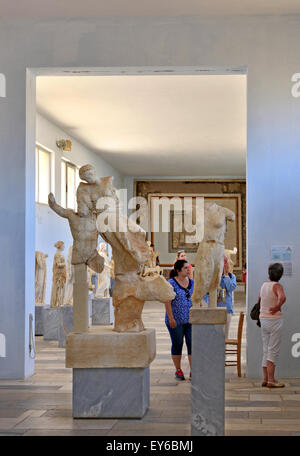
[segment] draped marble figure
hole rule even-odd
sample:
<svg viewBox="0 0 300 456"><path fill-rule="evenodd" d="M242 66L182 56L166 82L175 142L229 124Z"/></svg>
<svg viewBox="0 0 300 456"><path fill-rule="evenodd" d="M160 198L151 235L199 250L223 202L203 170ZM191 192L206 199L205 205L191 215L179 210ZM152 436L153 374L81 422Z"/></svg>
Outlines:
<svg viewBox="0 0 300 456"><path fill-rule="evenodd" d="M72 258L72 251L73 247L72 245L69 247L67 260L66 277L66 281L64 297L64 305L72 305L73 303L73 292L74 272L74 267L71 262Z"/></svg>
<svg viewBox="0 0 300 456"><path fill-rule="evenodd" d="M192 298L193 306L197 308L203 305L202 300L206 293L210 294L209 303L210 307L217 307L217 290L220 282L224 264L224 257L225 249L224 244L226 233L227 221L234 221L236 215L230 210L220 206L213 202L205 202L204 207L204 238L199 244L195 259L194 278L194 290Z"/></svg>
<svg viewBox="0 0 300 456"><path fill-rule="evenodd" d="M43 305L45 302L46 284L47 270L46 259L48 255L40 251L36 251L35 254L35 305Z"/></svg>
<svg viewBox="0 0 300 456"><path fill-rule="evenodd" d="M109 259L108 254L106 248L106 243L100 243L98 251L101 256L103 256L104 260L104 267L102 272L98 274L98 278L97 289L95 295L95 297L109 297L109 292L111 280L111 275L112 265L110 260Z"/></svg>
<svg viewBox="0 0 300 456"><path fill-rule="evenodd" d="M52 280L52 286L50 306L52 308L60 307L63 303L65 285L66 281L66 268L65 259L62 253L64 249L64 241L59 241L54 245L57 249L57 250L54 256L53 266L52 273L53 273Z"/></svg>

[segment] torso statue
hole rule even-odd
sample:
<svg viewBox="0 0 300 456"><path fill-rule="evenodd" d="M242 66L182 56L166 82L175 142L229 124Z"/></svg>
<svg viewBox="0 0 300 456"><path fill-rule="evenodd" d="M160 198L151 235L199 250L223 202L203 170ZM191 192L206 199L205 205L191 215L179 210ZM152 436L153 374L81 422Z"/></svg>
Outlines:
<svg viewBox="0 0 300 456"><path fill-rule="evenodd" d="M204 209L204 241L214 241L224 245L226 230L226 218L232 220L233 214L231 211L218 205L215 203L205 202Z"/></svg>

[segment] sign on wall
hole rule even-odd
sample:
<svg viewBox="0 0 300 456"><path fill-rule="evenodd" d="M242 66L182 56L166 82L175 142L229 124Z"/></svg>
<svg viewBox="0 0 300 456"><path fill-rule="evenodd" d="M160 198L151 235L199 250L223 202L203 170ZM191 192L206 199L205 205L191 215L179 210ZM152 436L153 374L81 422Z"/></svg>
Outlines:
<svg viewBox="0 0 300 456"><path fill-rule="evenodd" d="M271 261L274 262L278 262L282 264L284 269L284 276L287 277L291 277L293 272L292 269L292 247L288 245L278 245L274 246L271 246Z"/></svg>

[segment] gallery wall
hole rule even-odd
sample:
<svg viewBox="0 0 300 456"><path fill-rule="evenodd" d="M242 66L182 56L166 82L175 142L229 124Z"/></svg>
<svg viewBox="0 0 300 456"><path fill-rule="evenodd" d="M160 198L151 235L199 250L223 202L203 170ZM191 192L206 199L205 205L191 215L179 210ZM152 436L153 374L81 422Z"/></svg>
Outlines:
<svg viewBox="0 0 300 456"><path fill-rule="evenodd" d="M1 301L0 333L5 334L7 345L7 356L0 358L0 377L23 377L33 374L34 362L29 358L28 341L28 318L33 309L33 284L27 277L34 277L34 150L26 147L26 142L34 125L27 124L30 129L26 134L26 68L43 67L136 67L145 66L156 67L209 66L248 65L248 140L247 191L248 305L252 306L256 301L261 282L267 278L266 272L270 259L271 245L293 245L293 276L283 280L288 298L284 313L284 323L279 376L294 377L299 375L299 359L292 354L292 337L300 332L299 280L300 262L299 212L300 188L298 182L300 134L299 126L300 100L291 94L293 74L299 73L300 52L299 43L300 16L242 16L204 17L193 16L165 18L121 18L13 21L2 18L0 30L1 53L0 58L0 73L6 77L6 96L0 98L0 149L1 153L0 188L1 231L0 248L4 267L0 277ZM256 377L260 376L261 348L259 329L248 319L247 338L247 374ZM34 77L28 77L27 88L34 89Z"/></svg>

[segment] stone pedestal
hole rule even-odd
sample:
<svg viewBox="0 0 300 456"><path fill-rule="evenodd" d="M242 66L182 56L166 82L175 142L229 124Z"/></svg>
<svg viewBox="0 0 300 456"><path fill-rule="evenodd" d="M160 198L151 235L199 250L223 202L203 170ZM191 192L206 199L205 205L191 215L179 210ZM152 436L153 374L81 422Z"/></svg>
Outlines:
<svg viewBox="0 0 300 456"><path fill-rule="evenodd" d="M191 436L219 436L224 435L225 407L225 346L224 327L227 317L225 308L191 308L190 313L190 322L192 325L192 413Z"/></svg>
<svg viewBox="0 0 300 456"><path fill-rule="evenodd" d="M60 307L60 321L58 333L58 345L60 348L64 348L66 344L66 338L68 334L69 333L73 331L73 306L69 306L65 305Z"/></svg>
<svg viewBox="0 0 300 456"><path fill-rule="evenodd" d="M148 330L138 333L116 333L110 327L98 326L93 328L89 333L73 333L68 335L66 345L66 367L73 367L73 417L78 418L142 418L146 412L149 405L149 367L156 355L155 330Z"/></svg>
<svg viewBox="0 0 300 456"><path fill-rule="evenodd" d="M45 307L43 311L44 340L58 340L58 334L60 322L60 309L58 306L57 308Z"/></svg>
<svg viewBox="0 0 300 456"><path fill-rule="evenodd" d="M93 299L92 300L92 325L108 325L112 324L114 320L113 315L113 311L112 298L95 298Z"/></svg>
<svg viewBox="0 0 300 456"><path fill-rule="evenodd" d="M44 332L43 321L43 312L45 308L49 308L44 305L35 305L35 335L38 336L43 336Z"/></svg>

